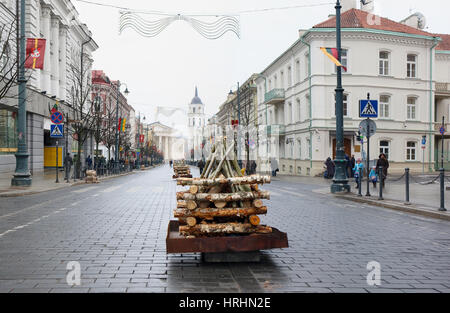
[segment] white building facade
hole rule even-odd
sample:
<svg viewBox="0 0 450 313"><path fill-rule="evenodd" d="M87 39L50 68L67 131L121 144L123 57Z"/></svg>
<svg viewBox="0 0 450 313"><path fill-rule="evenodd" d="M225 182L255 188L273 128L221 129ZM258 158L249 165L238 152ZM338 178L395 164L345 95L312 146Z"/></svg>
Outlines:
<svg viewBox="0 0 450 313"><path fill-rule="evenodd" d="M27 104L27 134L29 153L30 168L32 172L43 170L45 164L44 155L45 147L54 146L54 141L49 137L50 125L49 106L52 107L58 101L61 111L66 114L71 111L66 104L70 104L72 87L71 72L71 66L80 66L82 55L86 73L90 73L90 68L93 61L92 53L98 48L88 27L80 21L78 13L70 0L27 0L26 5L26 38L46 38L46 45L44 65L44 69L29 70L30 79L27 84L28 89ZM15 159L14 152L0 155L0 172L13 172L15 167ZM15 16L16 12L16 0L0 0L2 6L0 12L3 15L7 14ZM85 143L82 150L87 155L92 153L93 141L90 137ZM73 151L72 139L70 135L64 141L64 153ZM14 111L16 103L11 102L9 110Z"/></svg>
<svg viewBox="0 0 450 313"><path fill-rule="evenodd" d="M368 92L371 98L379 101L380 108L376 135L371 138L370 147L372 161L382 152L388 156L391 165L390 172L402 172L407 167L416 172L422 171L423 165L427 171L435 169L435 148L439 146L438 130L442 114L448 122L450 94L436 90L438 85L441 90L448 88L450 63L448 51L438 49L445 40L436 35L382 18L372 17L368 12L352 8L342 14L342 62L349 70L343 74L344 98L344 129L346 154L357 158L364 157L363 148L356 136L359 124L363 120L359 116L359 100L367 99ZM268 147L269 155L278 159L280 174L295 175L318 175L324 171L323 163L329 157L335 158L336 132L335 107L336 67L321 51L321 47L336 47L335 17L328 20L306 31L300 31L300 38L284 53L265 69L257 81L259 123L271 126L267 133L280 134ZM421 143L423 135L428 140L423 152ZM372 26L367 22L374 18L378 25ZM259 170L264 170L264 164L260 165Z"/></svg>

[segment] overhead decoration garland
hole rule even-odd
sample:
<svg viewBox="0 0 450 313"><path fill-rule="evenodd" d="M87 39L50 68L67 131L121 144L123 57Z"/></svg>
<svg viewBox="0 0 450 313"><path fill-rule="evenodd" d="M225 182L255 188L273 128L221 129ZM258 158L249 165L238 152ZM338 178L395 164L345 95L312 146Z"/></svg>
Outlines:
<svg viewBox="0 0 450 313"><path fill-rule="evenodd" d="M215 16L216 20L212 22L208 22L192 17L179 14L152 21L146 20L136 13L131 11L120 11L120 24L119 33L121 34L126 28L131 28L144 37L154 37L161 33L168 26L175 21L182 20L190 24L199 34L208 39L213 40L221 37L228 32L232 32L240 39L240 23L238 17L225 15L219 16Z"/></svg>

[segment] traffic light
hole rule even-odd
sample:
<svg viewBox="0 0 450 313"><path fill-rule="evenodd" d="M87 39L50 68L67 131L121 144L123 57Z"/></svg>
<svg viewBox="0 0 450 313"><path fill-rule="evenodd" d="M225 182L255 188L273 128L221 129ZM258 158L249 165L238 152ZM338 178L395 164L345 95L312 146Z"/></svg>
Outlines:
<svg viewBox="0 0 450 313"><path fill-rule="evenodd" d="M359 130L356 138L358 142L359 141L360 142L362 138L361 132Z"/></svg>

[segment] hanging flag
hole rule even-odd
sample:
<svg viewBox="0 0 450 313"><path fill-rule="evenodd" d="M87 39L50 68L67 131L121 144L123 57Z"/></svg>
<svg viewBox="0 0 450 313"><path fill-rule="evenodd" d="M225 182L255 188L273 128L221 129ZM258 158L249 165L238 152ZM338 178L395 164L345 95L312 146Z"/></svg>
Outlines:
<svg viewBox="0 0 450 313"><path fill-rule="evenodd" d="M338 60L338 52L337 48L327 48L321 47L322 52L327 56L338 66L343 68L346 73L347 71L347 67L343 66Z"/></svg>
<svg viewBox="0 0 450 313"><path fill-rule="evenodd" d="M46 39L28 38L27 37L25 68L38 69L43 69L46 43Z"/></svg>
<svg viewBox="0 0 450 313"><path fill-rule="evenodd" d="M125 132L126 120L126 118L122 120L122 131Z"/></svg>
<svg viewBox="0 0 450 313"><path fill-rule="evenodd" d="M121 129L121 123L122 119L120 118L119 117L118 126L118 130L120 133Z"/></svg>

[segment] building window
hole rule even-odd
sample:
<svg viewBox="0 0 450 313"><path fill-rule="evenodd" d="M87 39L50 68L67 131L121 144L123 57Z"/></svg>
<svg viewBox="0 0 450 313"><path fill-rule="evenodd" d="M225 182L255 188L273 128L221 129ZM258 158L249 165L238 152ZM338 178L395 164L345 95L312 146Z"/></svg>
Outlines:
<svg viewBox="0 0 450 313"><path fill-rule="evenodd" d="M407 119L410 120L415 120L416 118L416 98L412 97L408 97L407 100Z"/></svg>
<svg viewBox="0 0 450 313"><path fill-rule="evenodd" d="M343 66L347 68L347 72L348 70L348 50L346 49L341 49L341 63ZM335 73L337 73L337 67L335 64ZM344 72L343 70L342 72Z"/></svg>
<svg viewBox="0 0 450 313"><path fill-rule="evenodd" d="M310 56L308 52L306 55L305 53L305 65L306 63L305 69L306 77L309 77L310 75Z"/></svg>
<svg viewBox="0 0 450 313"><path fill-rule="evenodd" d="M343 116L347 117L348 115L348 96L349 95L345 94L343 96ZM335 102L335 117L336 115L336 100Z"/></svg>
<svg viewBox="0 0 450 313"><path fill-rule="evenodd" d="M416 161L416 142L410 141L408 142L407 143L406 156L406 160L409 161Z"/></svg>
<svg viewBox="0 0 450 313"><path fill-rule="evenodd" d="M284 73L282 70L280 73L280 88L284 89Z"/></svg>
<svg viewBox="0 0 450 313"><path fill-rule="evenodd" d="M381 95L380 98L380 107L379 109L381 118L389 118L390 114L390 96L386 95Z"/></svg>
<svg viewBox="0 0 450 313"><path fill-rule="evenodd" d="M381 141L380 142L380 154L385 154L387 159L389 160L390 150L390 142L385 140Z"/></svg>
<svg viewBox="0 0 450 313"><path fill-rule="evenodd" d="M0 110L0 155L7 154L13 154L17 152L17 143L16 120L16 113L1 109Z"/></svg>
<svg viewBox="0 0 450 313"><path fill-rule="evenodd" d="M193 113L197 112L196 111L195 106L193 109Z"/></svg>
<svg viewBox="0 0 450 313"><path fill-rule="evenodd" d="M292 86L292 69L290 65L288 68L288 88Z"/></svg>
<svg viewBox="0 0 450 313"><path fill-rule="evenodd" d="M300 159L301 161L302 157L302 142L299 138L299 140L297 140L298 146L298 159Z"/></svg>
<svg viewBox="0 0 450 313"><path fill-rule="evenodd" d="M289 124L293 123L292 105L292 104L290 101L288 105L287 120L287 124Z"/></svg>
<svg viewBox="0 0 450 313"><path fill-rule="evenodd" d="M410 78L416 78L417 57L417 56L412 54L408 54L407 57L407 77Z"/></svg>
<svg viewBox="0 0 450 313"><path fill-rule="evenodd" d="M301 121L301 104L300 99L296 99L297 105L297 118L300 123Z"/></svg>
<svg viewBox="0 0 450 313"><path fill-rule="evenodd" d="M301 167L299 167L297 168L297 172L300 176L302 174L302 170Z"/></svg>
<svg viewBox="0 0 450 313"><path fill-rule="evenodd" d="M379 74L382 75L386 76L389 75L389 61L390 53L386 51L380 51L379 56Z"/></svg>
<svg viewBox="0 0 450 313"><path fill-rule="evenodd" d="M275 89L278 88L278 78L276 74L274 77L274 87Z"/></svg>
<svg viewBox="0 0 450 313"><path fill-rule="evenodd" d="M291 175L293 172L293 167L294 166L290 165L289 172Z"/></svg>
<svg viewBox="0 0 450 313"><path fill-rule="evenodd" d="M300 60L296 60L296 70L295 68L296 74L296 81L298 84L301 80L301 73Z"/></svg>

